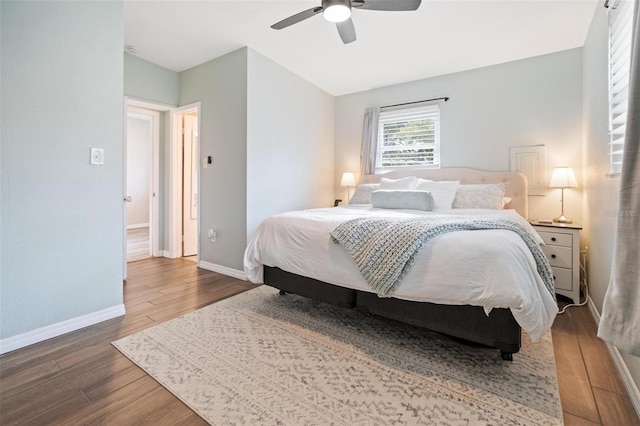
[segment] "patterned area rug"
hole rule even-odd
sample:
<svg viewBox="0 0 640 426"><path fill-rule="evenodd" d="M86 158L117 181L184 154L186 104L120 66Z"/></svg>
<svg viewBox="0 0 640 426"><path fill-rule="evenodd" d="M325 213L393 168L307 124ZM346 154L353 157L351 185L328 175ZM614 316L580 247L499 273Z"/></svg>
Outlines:
<svg viewBox="0 0 640 426"><path fill-rule="evenodd" d="M280 297L275 289L263 286L114 342L119 350L211 424L296 425L562 425L562 418L550 334L534 345L523 335L523 347L512 362L503 361L497 350L465 345L438 334L396 322L325 304L291 294Z"/></svg>

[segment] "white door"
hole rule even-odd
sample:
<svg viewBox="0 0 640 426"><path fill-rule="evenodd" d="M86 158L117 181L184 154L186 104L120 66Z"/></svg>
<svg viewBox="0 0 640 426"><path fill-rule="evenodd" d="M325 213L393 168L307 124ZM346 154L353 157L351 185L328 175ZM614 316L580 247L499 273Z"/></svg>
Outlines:
<svg viewBox="0 0 640 426"><path fill-rule="evenodd" d="M151 246L151 239L153 192L152 174L153 170L152 152L153 148L153 116L151 112L130 108L127 116L126 187L126 195L132 199L128 200L126 222L128 232L127 239L127 262L144 259L152 256Z"/></svg>
<svg viewBox="0 0 640 426"><path fill-rule="evenodd" d="M190 256L197 255L198 239L198 196L197 192L198 188L198 170L199 160L198 137L198 117L194 114L185 114L183 117L183 219L183 256Z"/></svg>

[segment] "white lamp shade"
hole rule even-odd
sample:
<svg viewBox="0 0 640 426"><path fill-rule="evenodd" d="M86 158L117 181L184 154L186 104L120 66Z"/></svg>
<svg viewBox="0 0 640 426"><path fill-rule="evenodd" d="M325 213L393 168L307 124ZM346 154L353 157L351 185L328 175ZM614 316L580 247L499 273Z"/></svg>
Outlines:
<svg viewBox="0 0 640 426"><path fill-rule="evenodd" d="M341 183L341 187L354 187L356 186L355 177L353 173L351 172L344 172L342 176Z"/></svg>
<svg viewBox="0 0 640 426"><path fill-rule="evenodd" d="M578 187L575 175L571 167L557 167L559 168L554 168L549 186L556 188L573 188Z"/></svg>
<svg viewBox="0 0 640 426"><path fill-rule="evenodd" d="M349 6L342 4L333 4L324 9L323 16L327 21L336 23L345 21L350 18L351 14L351 10Z"/></svg>

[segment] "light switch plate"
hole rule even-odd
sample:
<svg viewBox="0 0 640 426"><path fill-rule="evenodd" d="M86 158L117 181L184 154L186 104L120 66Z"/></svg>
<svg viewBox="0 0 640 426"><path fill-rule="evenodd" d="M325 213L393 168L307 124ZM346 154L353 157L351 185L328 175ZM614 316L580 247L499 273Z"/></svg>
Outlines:
<svg viewBox="0 0 640 426"><path fill-rule="evenodd" d="M94 165L103 165L104 163L104 150L100 148L91 148L91 164Z"/></svg>

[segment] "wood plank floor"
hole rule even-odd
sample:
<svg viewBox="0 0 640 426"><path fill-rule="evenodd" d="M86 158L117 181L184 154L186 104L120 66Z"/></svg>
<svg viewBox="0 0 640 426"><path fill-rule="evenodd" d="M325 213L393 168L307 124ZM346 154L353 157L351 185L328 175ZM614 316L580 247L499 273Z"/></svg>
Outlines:
<svg viewBox="0 0 640 426"><path fill-rule="evenodd" d="M150 242L149 227L145 227L141 228L127 229L127 262L131 262L146 259L151 257L150 252Z"/></svg>
<svg viewBox="0 0 640 426"><path fill-rule="evenodd" d="M43 425L107 424L112 425L191 425L206 424L196 414L116 350L109 342L254 287L249 283L198 268L189 260L156 258L130 263L124 293L127 315L114 319L7 354L0 357L0 424ZM595 337L595 326L586 307L572 309L556 320L553 331L559 384L566 425L640 425L604 344Z"/></svg>

